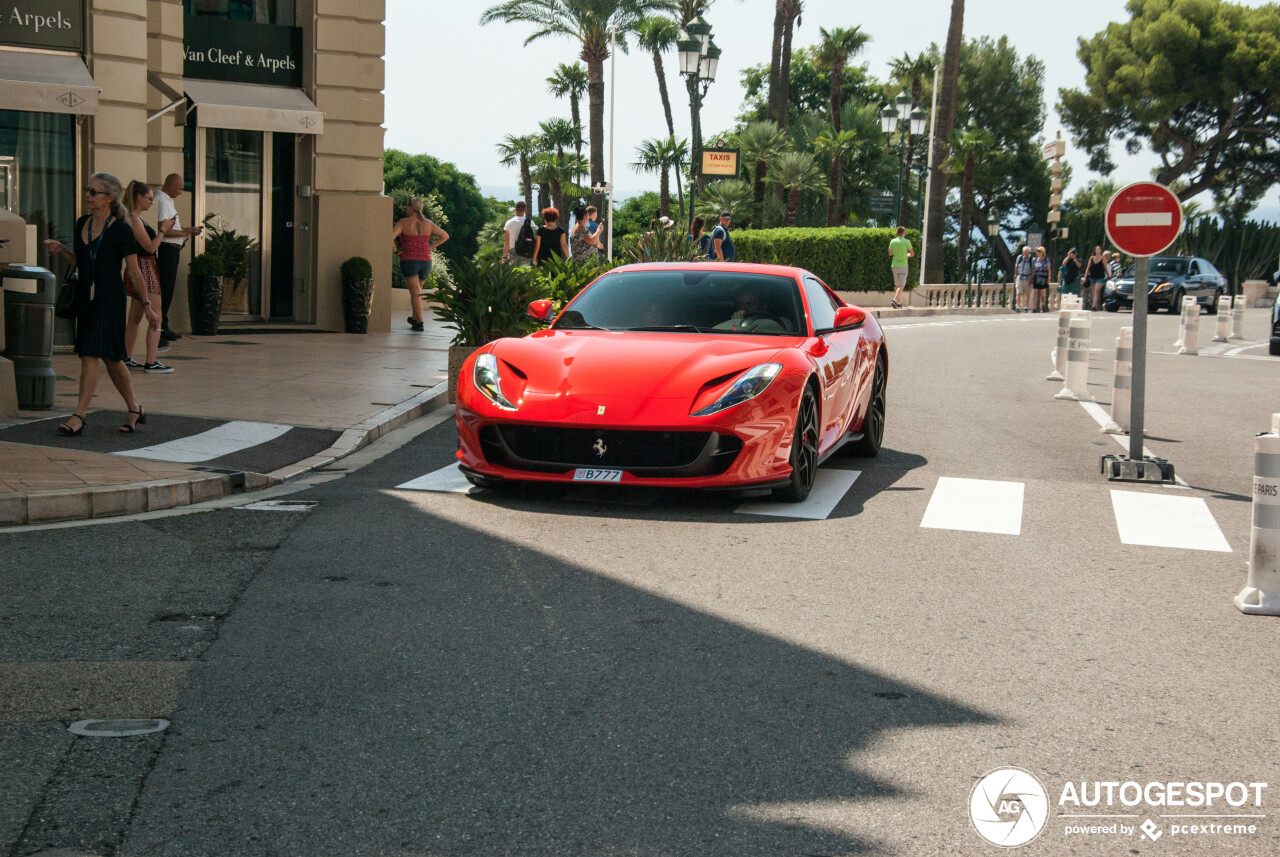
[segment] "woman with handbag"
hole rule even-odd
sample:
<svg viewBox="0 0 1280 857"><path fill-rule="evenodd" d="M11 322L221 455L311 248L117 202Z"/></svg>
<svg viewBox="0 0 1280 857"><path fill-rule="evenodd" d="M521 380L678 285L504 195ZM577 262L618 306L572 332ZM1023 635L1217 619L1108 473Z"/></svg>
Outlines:
<svg viewBox="0 0 1280 857"><path fill-rule="evenodd" d="M76 222L74 253L56 240L45 240L48 252L61 254L78 272L75 349L82 361L76 412L57 428L60 435L81 436L86 423L87 410L92 401L99 376L98 360L105 364L109 377L126 404L127 414L120 432L131 433L147 418L134 393L129 372L123 361L129 356L125 346L126 300L122 271L126 272L137 294L147 294L138 263L138 249L122 199L123 189L118 178L108 173L94 173L83 190L87 213Z"/></svg>

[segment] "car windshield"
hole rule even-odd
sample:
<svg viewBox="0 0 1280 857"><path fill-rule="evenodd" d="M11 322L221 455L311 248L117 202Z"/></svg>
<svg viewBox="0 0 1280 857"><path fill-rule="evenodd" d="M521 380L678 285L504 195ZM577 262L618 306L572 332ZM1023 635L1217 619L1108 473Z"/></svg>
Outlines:
<svg viewBox="0 0 1280 857"><path fill-rule="evenodd" d="M607 273L580 294L555 323L555 329L643 330L682 333L710 333L799 336L808 335L797 282L791 277L719 270L710 264L696 269L617 271ZM755 320L753 324L741 324L742 319Z"/></svg>
<svg viewBox="0 0 1280 857"><path fill-rule="evenodd" d="M1156 257L1151 260L1150 274L1168 274L1181 275L1186 273L1189 259L1175 257ZM1129 279L1135 279L1135 266L1131 264L1125 269L1123 277Z"/></svg>

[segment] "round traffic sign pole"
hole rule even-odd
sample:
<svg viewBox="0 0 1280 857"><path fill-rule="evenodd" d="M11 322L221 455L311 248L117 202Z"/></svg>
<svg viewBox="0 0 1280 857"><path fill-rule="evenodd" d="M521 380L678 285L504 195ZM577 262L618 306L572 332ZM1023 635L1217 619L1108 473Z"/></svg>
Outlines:
<svg viewBox="0 0 1280 857"><path fill-rule="evenodd" d="M1107 235L1113 245L1122 252L1135 258L1133 297L1133 329L1129 463L1126 473L1128 478L1145 481L1147 462L1143 450L1144 423L1146 343L1150 257L1168 249L1181 231L1184 219L1180 200L1169 188L1154 182L1137 182L1121 188L1108 203L1104 222ZM1166 462L1151 462L1152 466L1160 469L1161 481L1173 481L1173 467Z"/></svg>

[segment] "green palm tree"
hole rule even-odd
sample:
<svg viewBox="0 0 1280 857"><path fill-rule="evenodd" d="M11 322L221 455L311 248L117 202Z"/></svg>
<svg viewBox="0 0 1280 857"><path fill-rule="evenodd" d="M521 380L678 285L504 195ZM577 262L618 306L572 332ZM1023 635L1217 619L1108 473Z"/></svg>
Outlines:
<svg viewBox="0 0 1280 857"><path fill-rule="evenodd" d="M635 27L639 46L652 54L660 97L670 137L675 136L672 112L667 87L662 55L671 48L679 37L679 27L675 21L666 16L654 15L639 20Z"/></svg>
<svg viewBox="0 0 1280 857"><path fill-rule="evenodd" d="M921 103L924 96L924 87L927 82L931 82L937 63L936 57L922 52L913 58L908 53L890 62L890 73L897 83L909 89L914 103Z"/></svg>
<svg viewBox="0 0 1280 857"><path fill-rule="evenodd" d="M790 147L790 136L769 119L749 123L735 135L735 143L741 149L743 162L752 165L753 181L753 197L757 219L763 216L763 206L766 190L766 180L770 163Z"/></svg>
<svg viewBox="0 0 1280 857"><path fill-rule="evenodd" d="M526 207L532 212L532 190L533 184L530 167L530 158L542 150L542 143L539 135L507 135L496 147L501 158L500 163L506 166L518 164Z"/></svg>
<svg viewBox="0 0 1280 857"><path fill-rule="evenodd" d="M957 243L959 270L967 273L967 256L973 219L977 161L994 146L994 138L988 131L972 129L956 134L952 146L952 154L943 165L943 170L948 173L962 173L960 222Z"/></svg>
<svg viewBox="0 0 1280 857"><path fill-rule="evenodd" d="M557 156L564 157L566 147L576 146L580 156L581 136L581 127L567 120L562 118L555 118L539 123L544 147L554 151Z"/></svg>
<svg viewBox="0 0 1280 857"><path fill-rule="evenodd" d="M753 205L751 184L739 179L725 179L717 181L709 182L698 201L698 214L702 214L710 224L715 221L723 211L728 211L736 217L751 210Z"/></svg>
<svg viewBox="0 0 1280 857"><path fill-rule="evenodd" d="M574 40L580 47L579 58L586 64L588 76L590 163L592 185L604 184L604 62L609 56L611 27L616 28L618 49L626 50L625 36L636 20L651 12L665 11L671 8L670 0L505 0L482 13L481 24L487 24L499 21L510 23L517 22L531 24L535 31L524 41L525 45L547 36L563 36Z"/></svg>
<svg viewBox="0 0 1280 857"><path fill-rule="evenodd" d="M945 173L941 169L941 165L947 158L955 117L959 78L959 62L963 39L964 0L952 0L948 33L943 62L937 114L934 118L933 140L934 144L929 165L932 187L925 218L926 233L928 237L925 248L927 270L922 271L922 283L938 283L943 281L943 236L945 221L945 205L947 193Z"/></svg>
<svg viewBox="0 0 1280 857"><path fill-rule="evenodd" d="M837 134L841 129L841 115L843 104L843 74L849 60L863 49L871 37L857 26L850 28L835 28L830 31L820 27L821 41L814 54L815 63L818 67L828 72L830 79L830 101L831 121Z"/></svg>
<svg viewBox="0 0 1280 857"><path fill-rule="evenodd" d="M842 131L832 127L818 136L814 141L816 151L830 158L831 162L828 177L828 188L830 192L826 218L826 226L831 227L839 226L843 219L844 198L843 191L843 172L845 160L856 150L860 137L852 130Z"/></svg>
<svg viewBox="0 0 1280 857"><path fill-rule="evenodd" d="M576 205L578 198L587 195L590 191L577 185L578 180L586 173L588 168L585 159L573 154L557 154L553 152L544 152L534 156L531 163L532 172L535 180L549 187L552 204L561 212L562 219Z"/></svg>
<svg viewBox="0 0 1280 857"><path fill-rule="evenodd" d="M823 176L812 155L804 152L786 152L778 158L767 180L785 189L787 193L786 208L783 225L787 227L794 225L802 195L807 192L826 196L831 193Z"/></svg>
<svg viewBox="0 0 1280 857"><path fill-rule="evenodd" d="M572 124L581 130L580 109L580 97L586 91L588 84L587 71L578 62L570 64L560 64L552 75L546 79L549 92L559 98L568 97L570 103ZM574 146L576 154L581 155L582 140L580 135Z"/></svg>
<svg viewBox="0 0 1280 857"><path fill-rule="evenodd" d="M658 173L660 178L660 215L670 216L670 188L669 175L673 169L676 174L679 199L680 219L683 219L684 211L683 194L680 188L680 169L687 161L687 141L672 136L665 139L649 139L642 142L636 149L637 161L630 165L638 172Z"/></svg>
<svg viewBox="0 0 1280 857"><path fill-rule="evenodd" d="M789 123L789 86L793 31L803 11L803 0L776 0L770 71L769 115L781 128L786 129Z"/></svg>

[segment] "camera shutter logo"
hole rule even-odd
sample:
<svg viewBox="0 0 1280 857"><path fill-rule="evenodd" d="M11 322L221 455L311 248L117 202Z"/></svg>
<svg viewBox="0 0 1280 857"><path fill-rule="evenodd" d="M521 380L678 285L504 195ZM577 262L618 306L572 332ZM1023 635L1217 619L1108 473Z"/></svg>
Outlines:
<svg viewBox="0 0 1280 857"><path fill-rule="evenodd" d="M984 775L972 789L969 804L970 819L976 831L989 843L1003 847L1016 847L1029 843L1037 837L1044 827L1048 816L1048 797L1043 785L1034 775L1020 768L1002 767L993 770Z"/></svg>

